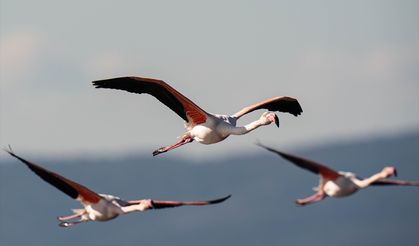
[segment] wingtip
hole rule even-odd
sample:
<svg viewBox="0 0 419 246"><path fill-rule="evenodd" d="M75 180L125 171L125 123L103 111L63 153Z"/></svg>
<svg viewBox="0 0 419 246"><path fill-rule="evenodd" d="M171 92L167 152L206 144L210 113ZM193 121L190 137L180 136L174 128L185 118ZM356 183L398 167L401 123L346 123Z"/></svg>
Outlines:
<svg viewBox="0 0 419 246"><path fill-rule="evenodd" d="M300 116L303 112L303 111L300 107L300 110L296 113L293 115L296 117Z"/></svg>
<svg viewBox="0 0 419 246"><path fill-rule="evenodd" d="M13 156L14 156L14 154L13 150L10 145L9 143L8 148L8 149L5 147L3 147L3 150Z"/></svg>
<svg viewBox="0 0 419 246"><path fill-rule="evenodd" d="M95 80L97 81L93 81L91 82L94 87L97 88L101 88L101 84L100 81L102 80Z"/></svg>
<svg viewBox="0 0 419 246"><path fill-rule="evenodd" d="M227 195L226 197L224 197L222 201L224 201L230 198L231 198L232 194Z"/></svg>
<svg viewBox="0 0 419 246"><path fill-rule="evenodd" d="M265 145L264 145L258 141L259 142L254 143L257 145L267 150L281 155L282 156L285 154L280 151L272 148Z"/></svg>
<svg viewBox="0 0 419 246"><path fill-rule="evenodd" d="M303 110L299 102L297 100L297 109L293 115L296 117L297 117L303 113Z"/></svg>
<svg viewBox="0 0 419 246"><path fill-rule="evenodd" d="M230 194L226 196L215 200L210 201L209 204L215 204L223 202L228 199L233 195Z"/></svg>
<svg viewBox="0 0 419 246"><path fill-rule="evenodd" d="M13 150L9 144L8 147L10 149L3 148L4 152L5 151L13 157L17 159L26 164L29 164L30 162L15 154Z"/></svg>
<svg viewBox="0 0 419 246"><path fill-rule="evenodd" d="M107 88L112 89L109 86L111 82L126 79L135 79L140 77L130 76L125 76L123 77L117 77L108 79L96 80L91 82L94 87L97 88ZM117 89L115 88L111 87L114 89Z"/></svg>
<svg viewBox="0 0 419 246"><path fill-rule="evenodd" d="M9 149L3 148L3 150L10 154L13 157L19 160L25 164L28 165L33 165L33 164L19 156L15 154L13 150L9 144L9 147L8 145Z"/></svg>
<svg viewBox="0 0 419 246"><path fill-rule="evenodd" d="M263 144L262 144L258 139L256 143L255 141L255 145L256 145L265 149L272 152L276 152L277 151Z"/></svg>
<svg viewBox="0 0 419 246"><path fill-rule="evenodd" d="M261 143L259 139L258 139L253 143L258 146L263 147L263 144Z"/></svg>
<svg viewBox="0 0 419 246"><path fill-rule="evenodd" d="M113 80L111 79L105 79L101 80L96 80L91 82L94 87L97 88L106 88L107 83L109 80Z"/></svg>
<svg viewBox="0 0 419 246"><path fill-rule="evenodd" d="M270 148L263 144L258 140L255 142L255 146L256 145L263 148L267 150L271 149Z"/></svg>

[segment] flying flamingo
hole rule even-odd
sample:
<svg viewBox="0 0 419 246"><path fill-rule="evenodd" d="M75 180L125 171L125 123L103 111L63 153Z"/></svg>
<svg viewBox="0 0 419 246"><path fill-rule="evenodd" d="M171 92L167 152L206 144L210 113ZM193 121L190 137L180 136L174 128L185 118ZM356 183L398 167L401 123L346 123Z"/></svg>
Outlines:
<svg viewBox="0 0 419 246"><path fill-rule="evenodd" d="M375 174L368 178L364 179L357 177L354 173L348 172L338 172L324 165L296 156L285 153L265 146L259 143L256 144L283 157L284 158L299 167L310 171L320 176L320 181L318 186L313 189L317 192L307 198L295 200L298 205L305 205L321 201L328 196L333 197L343 197L351 195L360 189L373 185L391 185L414 186L419 186L419 182L411 181L395 180L385 179L393 175L397 177L397 172L395 167L386 167L380 172Z"/></svg>
<svg viewBox="0 0 419 246"><path fill-rule="evenodd" d="M152 209L158 209L175 207L187 205L192 205L196 206L203 205L215 204L223 202L232 195L217 199L208 201L194 201L190 202L174 201L165 201L148 199L136 200L130 200L126 201L112 195L102 194L98 194L84 186L79 184L60 175L28 161L16 155L11 149L5 151L25 164L30 169L42 179L63 192L72 198L77 200L82 204L84 208L78 209L73 209L74 214L69 216L56 217L60 221L59 226L64 227L69 227L82 222L93 221L105 221L113 219L120 215L123 215L132 212L140 212Z"/></svg>
<svg viewBox="0 0 419 246"><path fill-rule="evenodd" d="M163 153L191 142L195 140L200 143L205 144L211 144L219 142L231 135L243 135L261 126L271 124L273 121L279 128L279 120L277 115L272 112L264 112L259 119L251 123L241 127L236 127L237 120L244 115L259 109L267 109L271 111L286 112L298 117L302 112L302 108L296 99L284 96L271 98L244 108L233 115L221 115L208 113L202 109L182 94L163 81L155 79L138 77L122 77L103 80L93 81L93 85L97 88L102 88L117 89L139 94L146 93L152 95L168 107L185 120L185 126L187 130L181 137L179 141L172 145L160 148L153 152L153 156Z"/></svg>

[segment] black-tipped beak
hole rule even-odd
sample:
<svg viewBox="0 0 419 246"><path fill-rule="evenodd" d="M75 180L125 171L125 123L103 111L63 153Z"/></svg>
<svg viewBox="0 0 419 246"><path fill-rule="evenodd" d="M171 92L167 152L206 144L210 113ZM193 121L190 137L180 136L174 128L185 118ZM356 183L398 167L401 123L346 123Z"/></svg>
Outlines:
<svg viewBox="0 0 419 246"><path fill-rule="evenodd" d="M275 119L275 124L279 129L279 119L277 115L275 115L274 121Z"/></svg>
<svg viewBox="0 0 419 246"><path fill-rule="evenodd" d="M398 176L396 167L394 170L394 176L397 177Z"/></svg>

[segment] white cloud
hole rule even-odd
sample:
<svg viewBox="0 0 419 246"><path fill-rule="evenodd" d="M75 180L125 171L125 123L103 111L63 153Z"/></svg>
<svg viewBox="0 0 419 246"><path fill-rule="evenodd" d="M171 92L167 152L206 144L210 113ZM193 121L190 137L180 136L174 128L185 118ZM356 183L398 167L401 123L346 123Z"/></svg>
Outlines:
<svg viewBox="0 0 419 246"><path fill-rule="evenodd" d="M4 36L0 41L0 72L3 87L12 85L23 79L27 78L31 73L37 69L37 65L42 55L43 50L46 46L46 40L42 34L38 32L28 31L24 32L15 32Z"/></svg>

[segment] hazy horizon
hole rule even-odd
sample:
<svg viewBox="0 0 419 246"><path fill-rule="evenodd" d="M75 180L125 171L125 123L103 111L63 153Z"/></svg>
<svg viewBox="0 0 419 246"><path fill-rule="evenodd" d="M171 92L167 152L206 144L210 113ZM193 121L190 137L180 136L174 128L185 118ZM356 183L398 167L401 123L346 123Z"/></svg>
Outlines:
<svg viewBox="0 0 419 246"><path fill-rule="evenodd" d="M318 185L318 177L255 145L255 151L244 155L238 153L227 158L207 158L200 162L171 156L156 158L146 155L124 155L105 158L101 155L91 158L39 158L17 150L17 154L84 185L97 192L116 195L124 199L140 199L144 198L182 200L211 199L231 194L231 198L223 203L214 206L177 208L130 214L105 223L91 222L66 229L57 226L56 216L69 214L71 208L78 208L79 204L42 180L17 160L9 156L3 159L6 165L0 165L0 193L5 199L0 199L0 243L7 245L51 245L98 244L197 245L225 244L230 245L280 244L287 245L337 245L373 245L392 246L396 244L416 245L419 241L417 230L419 226L419 187L371 187L360 191L350 197L338 199L328 198L317 204L304 207L295 206L294 200L312 194L312 187ZM368 177L388 165L397 166L399 179L419 181L419 132L410 134L366 140L364 139L331 144L309 149L284 149L277 145L270 146L325 164L336 170L351 171L362 177Z"/></svg>

